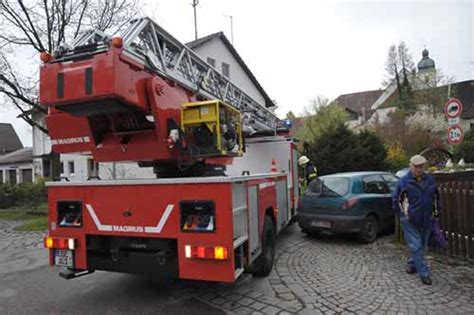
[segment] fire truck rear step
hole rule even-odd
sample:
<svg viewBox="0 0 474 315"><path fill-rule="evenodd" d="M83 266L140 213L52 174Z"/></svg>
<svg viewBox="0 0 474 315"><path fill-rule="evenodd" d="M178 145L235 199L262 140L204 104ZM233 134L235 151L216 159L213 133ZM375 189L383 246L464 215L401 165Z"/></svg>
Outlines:
<svg viewBox="0 0 474 315"><path fill-rule="evenodd" d="M72 269L74 270L68 269L61 271L59 274L60 277L66 279L66 280L70 280L76 278L90 274L96 272L93 270L80 270Z"/></svg>

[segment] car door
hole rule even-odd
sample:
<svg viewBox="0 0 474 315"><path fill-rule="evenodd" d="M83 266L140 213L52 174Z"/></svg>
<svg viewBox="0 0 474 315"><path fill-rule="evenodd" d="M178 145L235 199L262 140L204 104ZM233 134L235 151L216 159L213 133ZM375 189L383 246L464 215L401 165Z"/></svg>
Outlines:
<svg viewBox="0 0 474 315"><path fill-rule="evenodd" d="M390 205L390 192L389 188L383 178L380 174L374 174L362 177L362 182L363 190L365 195L367 210L371 212L376 213L379 219L379 225L383 228L389 224L389 214L387 210Z"/></svg>

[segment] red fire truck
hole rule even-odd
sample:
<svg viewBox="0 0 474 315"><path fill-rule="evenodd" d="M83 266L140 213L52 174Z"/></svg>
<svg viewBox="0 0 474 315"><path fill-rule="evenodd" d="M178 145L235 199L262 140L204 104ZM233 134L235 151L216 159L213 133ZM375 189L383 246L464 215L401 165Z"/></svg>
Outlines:
<svg viewBox="0 0 474 315"><path fill-rule="evenodd" d="M71 45L64 44L52 55L43 52L40 76L40 102L49 109L46 119L54 151L58 153L78 152L92 155L96 162L135 161L141 166L153 167L157 179L103 180L95 178L82 182L57 181L48 183L49 213L49 234L44 240L50 254L50 265L64 267L61 276L70 279L99 270L144 274L176 278L226 282L233 282L246 270L258 275L267 275L272 269L275 252L275 237L294 217L298 197L297 172L297 152L291 137L285 136L279 120L269 111L150 19L141 18L133 21L121 37L111 37L96 30L85 32Z"/></svg>

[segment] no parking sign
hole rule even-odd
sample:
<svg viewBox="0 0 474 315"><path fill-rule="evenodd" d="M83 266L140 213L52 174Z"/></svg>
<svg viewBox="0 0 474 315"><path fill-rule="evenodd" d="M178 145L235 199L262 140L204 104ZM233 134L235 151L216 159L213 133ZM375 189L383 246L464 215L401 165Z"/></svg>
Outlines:
<svg viewBox="0 0 474 315"><path fill-rule="evenodd" d="M464 132L460 123L460 117L462 113L463 107L462 103L456 98L451 98L445 103L444 110L445 115L448 121L449 128L448 129L448 142L451 144L460 144L464 137Z"/></svg>

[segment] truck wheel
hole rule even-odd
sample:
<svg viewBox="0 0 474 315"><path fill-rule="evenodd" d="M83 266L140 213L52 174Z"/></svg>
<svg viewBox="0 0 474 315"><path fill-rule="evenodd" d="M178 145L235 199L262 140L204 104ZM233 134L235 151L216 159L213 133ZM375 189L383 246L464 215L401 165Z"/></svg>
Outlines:
<svg viewBox="0 0 474 315"><path fill-rule="evenodd" d="M260 255L256 260L254 264L253 273L256 276L265 276L269 275L273 267L274 260L275 254L275 230L271 219L269 215L265 216L262 237L262 251Z"/></svg>
<svg viewBox="0 0 474 315"><path fill-rule="evenodd" d="M363 223L362 229L359 235L360 240L364 243L368 244L374 242L377 236L378 230L378 224L377 219L372 215L368 215L365 219Z"/></svg>

